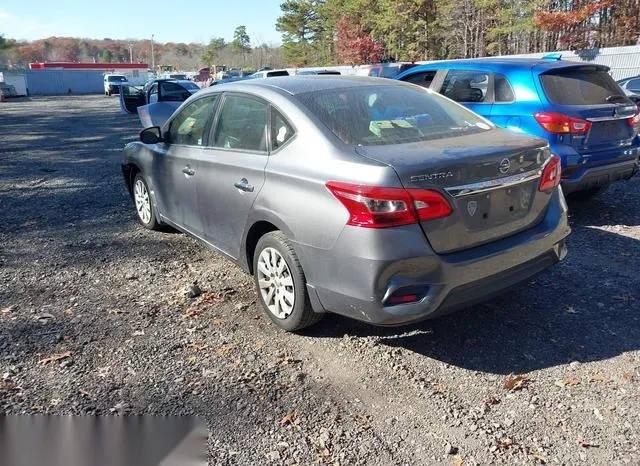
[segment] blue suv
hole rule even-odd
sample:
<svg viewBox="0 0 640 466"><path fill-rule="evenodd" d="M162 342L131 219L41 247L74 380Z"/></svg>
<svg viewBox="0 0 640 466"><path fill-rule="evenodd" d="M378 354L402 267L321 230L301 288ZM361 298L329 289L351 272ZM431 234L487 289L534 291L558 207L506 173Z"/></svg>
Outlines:
<svg viewBox="0 0 640 466"><path fill-rule="evenodd" d="M552 151L562 159L562 185L565 193L577 198L587 198L602 192L614 181L631 178L638 170L640 151L640 114L636 105L626 97L624 92L608 73L609 68L605 66L564 61L557 59L485 59L442 61L416 66L400 74L395 78L432 89L464 105L502 127L548 139Z"/></svg>

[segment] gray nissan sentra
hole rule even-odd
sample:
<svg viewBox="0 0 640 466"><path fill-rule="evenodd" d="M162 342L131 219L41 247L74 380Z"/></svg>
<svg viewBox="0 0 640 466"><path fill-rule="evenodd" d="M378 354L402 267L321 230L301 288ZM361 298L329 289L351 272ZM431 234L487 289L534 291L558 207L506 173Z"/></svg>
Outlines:
<svg viewBox="0 0 640 466"><path fill-rule="evenodd" d="M373 78L306 76L251 80L209 88L189 98L162 126L143 129L139 141L128 144L124 150L123 172L142 226L153 230L167 224L197 238L234 261L254 277L258 296L268 316L280 327L292 332L317 322L326 311L381 325L398 325L436 316L486 299L512 285L521 283L565 257L565 239L570 232L560 181L560 160L550 152L546 141L505 131L447 98L412 84Z"/></svg>

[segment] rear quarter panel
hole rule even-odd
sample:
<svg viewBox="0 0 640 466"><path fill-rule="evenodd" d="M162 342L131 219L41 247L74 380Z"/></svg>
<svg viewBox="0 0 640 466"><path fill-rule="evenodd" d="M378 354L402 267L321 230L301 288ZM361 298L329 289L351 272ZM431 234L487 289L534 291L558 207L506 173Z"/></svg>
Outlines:
<svg viewBox="0 0 640 466"><path fill-rule="evenodd" d="M260 221L268 221L284 232L293 243L309 282L314 283L318 273L325 275L320 266L309 263L317 250L330 251L345 228L348 219L347 209L326 189L326 182L331 180L384 186L401 187L400 181L394 170L387 165L369 160L356 153L354 148L343 144L321 123L306 111L287 99L279 99L273 103L295 128L295 136L290 142L270 155L266 169L264 185L257 198L247 221L245 236L253 224Z"/></svg>

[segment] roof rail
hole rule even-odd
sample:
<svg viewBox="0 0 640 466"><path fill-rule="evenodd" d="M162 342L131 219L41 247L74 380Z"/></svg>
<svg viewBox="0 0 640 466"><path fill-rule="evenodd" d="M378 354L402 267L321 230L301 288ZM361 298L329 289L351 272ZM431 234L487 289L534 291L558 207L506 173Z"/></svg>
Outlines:
<svg viewBox="0 0 640 466"><path fill-rule="evenodd" d="M544 55L542 58L545 59L561 61L562 55L561 53L549 53L551 54Z"/></svg>

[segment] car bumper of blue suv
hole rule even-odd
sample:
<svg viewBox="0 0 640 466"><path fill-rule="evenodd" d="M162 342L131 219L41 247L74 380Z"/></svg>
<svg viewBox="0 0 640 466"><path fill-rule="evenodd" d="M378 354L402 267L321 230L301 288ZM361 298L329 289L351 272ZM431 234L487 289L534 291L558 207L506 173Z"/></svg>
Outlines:
<svg viewBox="0 0 640 466"><path fill-rule="evenodd" d="M574 192L605 187L616 181L629 179L637 173L640 165L640 147L630 147L611 154L607 157L600 156L596 158L582 156L579 163L572 163L572 157L566 157L567 163L566 167L563 167L562 180L562 186L565 194L570 194Z"/></svg>
<svg viewBox="0 0 640 466"><path fill-rule="evenodd" d="M377 230L347 227L329 255L326 250L317 250L298 244L296 248L305 262L312 261L317 272L308 278L311 300L316 311L329 311L378 325L402 325L442 315L487 299L518 283L528 279L564 258L566 254L565 239L571 231L567 221L567 208L562 191L556 190L541 221L530 229L484 245L449 254L435 254L418 225ZM391 297L408 294L416 297L416 302L394 304Z"/></svg>

